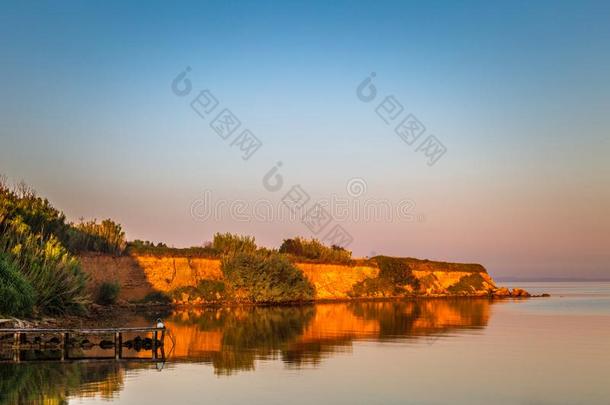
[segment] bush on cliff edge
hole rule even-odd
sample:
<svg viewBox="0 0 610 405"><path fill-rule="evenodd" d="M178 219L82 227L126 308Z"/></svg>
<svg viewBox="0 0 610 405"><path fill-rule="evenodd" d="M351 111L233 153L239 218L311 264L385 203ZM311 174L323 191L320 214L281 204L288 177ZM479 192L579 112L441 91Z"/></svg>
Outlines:
<svg viewBox="0 0 610 405"><path fill-rule="evenodd" d="M304 259L320 263L333 263L346 264L350 263L352 252L342 247L334 245L330 246L326 246L316 239L307 240L301 237L297 237L290 239L285 239L279 249L279 252L293 256L295 259L300 260Z"/></svg>
<svg viewBox="0 0 610 405"><path fill-rule="evenodd" d="M301 270L297 268L283 255L275 253L256 252L252 253L241 252L222 260L222 270L228 293L238 300L244 300L255 303L276 303L313 300L314 296L314 287L305 277Z"/></svg>
<svg viewBox="0 0 610 405"><path fill-rule="evenodd" d="M483 289L485 280L480 273L474 273L467 276L462 277L458 282L451 286L447 288L448 292L459 295L464 294L472 293Z"/></svg>
<svg viewBox="0 0 610 405"><path fill-rule="evenodd" d="M257 251L257 246L254 237L248 236L244 236L228 233L216 233L213 238L212 247L215 251L222 255L232 256L241 253L253 253Z"/></svg>
<svg viewBox="0 0 610 405"><path fill-rule="evenodd" d="M379 266L379 272L377 278L367 278L355 284L350 295L354 297L388 297L403 296L412 294L420 289L420 281L414 276L411 268L404 259L384 256L378 256L373 258L374 262Z"/></svg>

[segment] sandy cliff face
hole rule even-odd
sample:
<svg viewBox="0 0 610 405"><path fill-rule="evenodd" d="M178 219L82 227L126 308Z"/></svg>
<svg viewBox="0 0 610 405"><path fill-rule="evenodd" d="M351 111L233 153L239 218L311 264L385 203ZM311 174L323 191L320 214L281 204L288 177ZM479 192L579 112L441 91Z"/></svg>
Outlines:
<svg viewBox="0 0 610 405"><path fill-rule="evenodd" d="M90 276L89 287L93 292L102 282L118 282L121 286L120 298L131 301L140 300L150 293L156 291L168 292L180 287L189 286L195 286L202 280L222 280L222 273L220 267L220 261L216 259L177 257L163 257L134 255L117 257L106 255L91 254L80 257L83 269Z"/></svg>
<svg viewBox="0 0 610 405"><path fill-rule="evenodd" d="M449 288L455 285L465 278L472 275L472 272L455 271L451 272L444 271L414 270L415 277L419 279L422 286L422 292L429 295L441 295L446 294ZM497 288L495 283L491 277L485 272L478 273L484 281L482 288L477 288L476 295L484 295L487 291L494 290Z"/></svg>
<svg viewBox="0 0 610 405"><path fill-rule="evenodd" d="M352 267L343 265L300 263L295 265L304 272L305 277L315 286L317 299L342 299L349 298L349 292L352 291L353 285L363 280L368 277L376 277L379 272L379 268L368 266L356 266Z"/></svg>
<svg viewBox="0 0 610 405"><path fill-rule="evenodd" d="M105 255L87 255L81 257L83 268L90 277L89 287L93 292L102 282L118 282L122 285L120 299L134 301L144 298L149 293L156 291L168 292L180 287L195 286L202 280L222 280L222 273L219 259L177 257L162 257L138 255L116 257ZM453 286L466 284L469 288L461 295L485 295L498 288L482 266L474 264L459 264L435 262L424 260L406 259L421 287L419 293L432 296L450 294L449 289ZM345 299L349 298L355 284L369 278L376 278L380 270L373 265L360 265L352 266L329 264L297 263L296 265L316 288L316 299ZM479 275L482 281L475 286L468 286L473 275Z"/></svg>

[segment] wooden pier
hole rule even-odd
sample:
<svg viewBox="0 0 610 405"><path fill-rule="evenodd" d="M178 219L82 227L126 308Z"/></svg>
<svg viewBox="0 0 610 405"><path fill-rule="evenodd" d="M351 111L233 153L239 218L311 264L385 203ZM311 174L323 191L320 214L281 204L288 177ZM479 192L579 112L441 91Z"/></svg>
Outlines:
<svg viewBox="0 0 610 405"><path fill-rule="evenodd" d="M73 328L0 328L0 350L12 350L12 358L0 359L0 362L15 362L26 361L23 354L29 351L47 351L60 352L59 357L50 360L69 361L109 360L150 361L165 361L165 339L167 328L156 326L154 327L142 327L83 329ZM112 356L99 355L87 356L72 356L71 351L80 350L84 352L94 350L99 352L98 347L102 351L108 351L115 349ZM147 352L151 352L151 357L133 356L126 356L124 352ZM93 336L105 338L95 344L87 338ZM125 339L125 335L137 335L131 339Z"/></svg>

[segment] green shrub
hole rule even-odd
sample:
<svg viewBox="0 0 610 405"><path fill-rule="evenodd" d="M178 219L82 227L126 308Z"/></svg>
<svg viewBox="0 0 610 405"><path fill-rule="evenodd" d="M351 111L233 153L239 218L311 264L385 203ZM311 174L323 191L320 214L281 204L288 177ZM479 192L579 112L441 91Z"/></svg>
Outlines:
<svg viewBox="0 0 610 405"><path fill-rule="evenodd" d="M7 316L27 316L31 315L35 302L35 293L33 288L13 264L8 259L6 255L0 253L0 314Z"/></svg>
<svg viewBox="0 0 610 405"><path fill-rule="evenodd" d="M378 256L374 258L380 269L379 274L379 278L389 281L398 286L411 285L415 290L419 289L419 280L414 276L410 267L402 258L389 257L385 256Z"/></svg>
<svg viewBox="0 0 610 405"><path fill-rule="evenodd" d="M212 244L212 248L217 252L224 255L234 255L240 253L254 253L257 249L254 237L237 235L229 233L215 233Z"/></svg>
<svg viewBox="0 0 610 405"><path fill-rule="evenodd" d="M43 199L37 196L35 192L23 182L19 183L13 190L6 186L6 182L0 182L0 223L18 217L27 225L32 233L41 235L41 239L45 239L52 235L54 235L62 240L68 227L65 221L65 215L53 207L47 199Z"/></svg>
<svg viewBox="0 0 610 405"><path fill-rule="evenodd" d="M100 285L96 299L96 303L103 305L111 305L115 304L119 295L120 291L120 285L117 281L113 283L105 282Z"/></svg>
<svg viewBox="0 0 610 405"><path fill-rule="evenodd" d="M186 248L177 248L169 247L163 243L159 243L155 244L149 241L134 240L136 241L128 242L126 250L128 253L150 255L160 257L191 257L214 258L218 258L219 254L211 245Z"/></svg>
<svg viewBox="0 0 610 405"><path fill-rule="evenodd" d="M351 252L341 247L334 245L330 247L326 246L316 239L309 240L299 237L291 239L285 239L280 247L279 252L291 255L298 259L299 258L311 260L324 263L349 263L351 260Z"/></svg>
<svg viewBox="0 0 610 405"><path fill-rule="evenodd" d="M229 294L238 299L244 299L250 302L259 303L275 303L312 300L314 296L314 287L305 277L302 272L297 268L283 255L277 253L265 254L259 253L239 253L222 260L222 269Z"/></svg>
<svg viewBox="0 0 610 405"><path fill-rule="evenodd" d="M377 277L373 278L367 278L355 284L352 289L350 295L354 297L387 297L408 295L418 291L420 287L419 280L414 276L410 267L402 258L397 258L382 256L378 256L372 259L379 266L379 273Z"/></svg>
<svg viewBox="0 0 610 405"><path fill-rule="evenodd" d="M79 312L89 300L85 289L86 279L79 262L65 247L63 242L66 238L68 226L65 222L65 216L51 206L48 200L39 198L27 186L21 185L15 190L8 189L4 184L0 184L0 254L4 254L17 271L29 284L35 292L35 309L45 313L62 313L68 311Z"/></svg>
<svg viewBox="0 0 610 405"><path fill-rule="evenodd" d="M166 293L159 291L155 291L146 295L140 302L143 303L150 303L169 304L172 302L172 298Z"/></svg>
<svg viewBox="0 0 610 405"><path fill-rule="evenodd" d="M43 312L56 314L67 312L77 312L82 310L84 304L88 303L88 297L86 291L86 277L80 267L80 262L65 249L55 235L51 235L45 240L41 234L34 234L28 225L24 223L21 217L14 217L0 225L3 231L0 235L0 251L8 255L19 271L28 281L35 291L36 295L36 307Z"/></svg>

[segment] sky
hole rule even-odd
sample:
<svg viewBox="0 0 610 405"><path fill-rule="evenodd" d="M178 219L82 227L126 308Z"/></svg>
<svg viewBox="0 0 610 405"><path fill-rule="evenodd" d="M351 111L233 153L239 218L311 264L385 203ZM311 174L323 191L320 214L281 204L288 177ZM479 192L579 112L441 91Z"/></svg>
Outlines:
<svg viewBox="0 0 610 405"><path fill-rule="evenodd" d="M610 278L610 2L450 2L265 1L137 2L4 2L0 6L0 171L12 181L24 180L74 220L111 218L121 223L129 239L159 240L176 247L201 245L219 231L253 235L260 245L278 246L283 239L299 235L324 239L337 224L345 233L355 256L382 254L483 264L494 277L555 277ZM331 219L322 230L301 220L318 201ZM425 130L403 140L395 130L414 117ZM309 197L295 218L288 217L296 190ZM227 108L241 123L238 129L219 126ZM261 147L241 150L250 133Z"/></svg>

